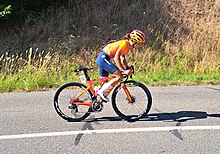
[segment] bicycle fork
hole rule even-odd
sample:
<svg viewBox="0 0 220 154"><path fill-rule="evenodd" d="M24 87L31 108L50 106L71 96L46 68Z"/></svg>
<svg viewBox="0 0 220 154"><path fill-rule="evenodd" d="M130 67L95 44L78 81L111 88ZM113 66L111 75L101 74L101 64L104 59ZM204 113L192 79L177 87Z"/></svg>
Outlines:
<svg viewBox="0 0 220 154"><path fill-rule="evenodd" d="M123 89L126 95L129 102L129 103L133 103L133 100L130 93L128 89L122 81L121 86Z"/></svg>
<svg viewBox="0 0 220 154"><path fill-rule="evenodd" d="M133 103L134 102L128 89L126 85L125 85L122 81L121 86L123 89L126 95L129 102L129 103ZM110 92L115 88L113 87L109 89L108 89L106 93L107 97L108 96Z"/></svg>

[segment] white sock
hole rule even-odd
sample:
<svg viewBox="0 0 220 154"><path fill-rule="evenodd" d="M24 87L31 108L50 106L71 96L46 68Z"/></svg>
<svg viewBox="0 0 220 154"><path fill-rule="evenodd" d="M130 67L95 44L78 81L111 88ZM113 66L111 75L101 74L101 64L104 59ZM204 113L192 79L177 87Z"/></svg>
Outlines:
<svg viewBox="0 0 220 154"><path fill-rule="evenodd" d="M112 87L110 83L105 83L101 88L99 91L99 92L104 93L110 88Z"/></svg>

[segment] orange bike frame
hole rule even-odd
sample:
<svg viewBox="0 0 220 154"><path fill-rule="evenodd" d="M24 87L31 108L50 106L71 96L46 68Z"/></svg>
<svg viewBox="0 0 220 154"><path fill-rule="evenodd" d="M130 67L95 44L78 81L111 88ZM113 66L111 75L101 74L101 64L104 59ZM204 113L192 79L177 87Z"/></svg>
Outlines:
<svg viewBox="0 0 220 154"><path fill-rule="evenodd" d="M75 97L72 101L72 105L73 104L79 105L92 106L92 102L81 101L77 101L79 98L80 97L86 92L89 90L91 91L93 96L96 96L96 94L93 86L92 83L100 81L102 81L102 79L96 79L94 80L86 81L87 83L87 88L82 91L76 96ZM132 99L130 94L127 88L124 83L121 83L121 85L124 90L127 97L130 103L131 101L132 103ZM107 77L106 80L114 78L116 76L110 76L112 77ZM113 88L111 89L107 92L107 96L110 93ZM101 84L101 85L102 86L104 83Z"/></svg>
<svg viewBox="0 0 220 154"><path fill-rule="evenodd" d="M74 98L72 101L72 105L73 104L79 105L92 106L92 102L78 101L77 101L79 98L80 97L86 92L89 90L91 91L93 96L95 96L96 95L94 89L94 88L92 84L92 83L97 82L102 80L100 79L94 79L96 80L91 80L87 81L89 80L85 81L87 82L87 88L82 91L76 96ZM106 78L109 79L113 77L111 77Z"/></svg>

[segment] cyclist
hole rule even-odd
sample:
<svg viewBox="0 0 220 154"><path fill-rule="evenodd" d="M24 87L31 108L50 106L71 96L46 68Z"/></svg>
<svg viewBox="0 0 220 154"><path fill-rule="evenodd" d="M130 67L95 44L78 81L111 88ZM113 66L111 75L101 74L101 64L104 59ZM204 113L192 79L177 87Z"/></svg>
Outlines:
<svg viewBox="0 0 220 154"><path fill-rule="evenodd" d="M116 77L112 79L108 82L104 83L100 90L99 89L97 93L104 101L109 102L109 100L105 93L109 89L113 88L115 85L121 81L123 77L121 71L125 72L124 73L129 75L131 72L130 68L127 64L125 57L125 55L128 51L134 49L132 48L137 48L141 46L145 43L146 39L145 35L142 31L138 30L134 30L130 33L129 33L123 37L123 40L121 40L111 43L104 47L102 51L99 55L96 60L96 62L99 68L99 72L101 77L108 77L109 73L114 74ZM113 64L110 60L110 59L114 59L115 64Z"/></svg>

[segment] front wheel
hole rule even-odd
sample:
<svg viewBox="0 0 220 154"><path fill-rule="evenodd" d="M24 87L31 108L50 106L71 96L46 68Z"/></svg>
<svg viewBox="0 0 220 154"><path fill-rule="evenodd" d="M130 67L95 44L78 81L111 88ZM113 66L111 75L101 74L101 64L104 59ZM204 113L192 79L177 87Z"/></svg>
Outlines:
<svg viewBox="0 0 220 154"><path fill-rule="evenodd" d="M55 109L59 116L68 121L79 121L83 120L89 116L90 114L90 112L88 112L89 106L81 105L72 105L72 99L87 88L86 86L80 83L75 82L71 82L63 85L56 91L54 98L54 105ZM85 101L92 102L92 95L91 91L88 90L81 96L80 97L77 101Z"/></svg>
<svg viewBox="0 0 220 154"><path fill-rule="evenodd" d="M146 116L148 112L149 112L152 105L152 97L150 92L148 88L143 84L139 82L133 81L127 81L122 83L124 83L124 84L127 88L129 92L132 99L132 102L129 102L126 94L124 90L121 85L121 84L116 87L113 92L112 97L112 105L115 112L122 118L126 120L137 120Z"/></svg>

